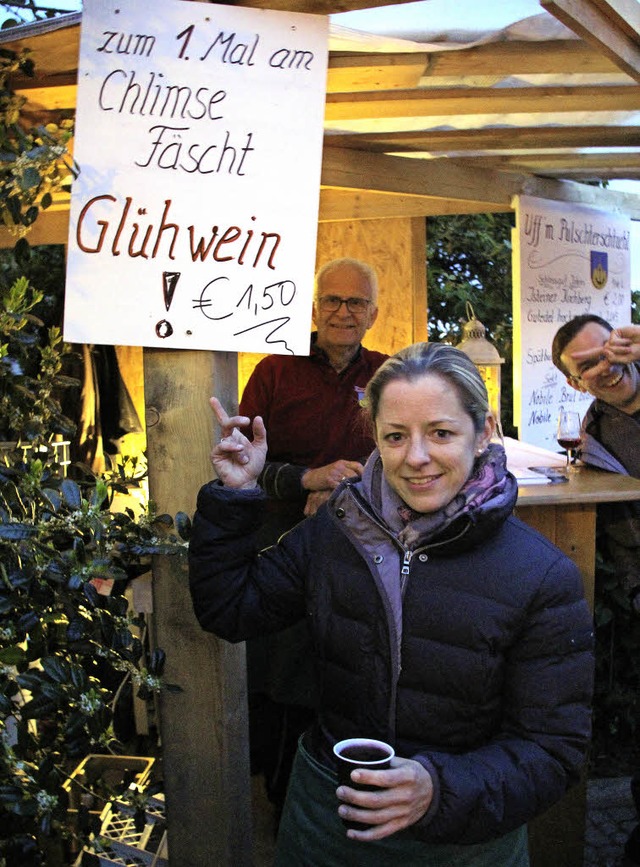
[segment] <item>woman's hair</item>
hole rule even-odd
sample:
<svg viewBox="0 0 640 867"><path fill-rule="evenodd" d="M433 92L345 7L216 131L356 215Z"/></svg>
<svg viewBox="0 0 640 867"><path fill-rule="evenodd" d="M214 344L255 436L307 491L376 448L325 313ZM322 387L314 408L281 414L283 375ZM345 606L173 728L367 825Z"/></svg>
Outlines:
<svg viewBox="0 0 640 867"><path fill-rule="evenodd" d="M387 385L398 380L413 382L427 375L437 376L444 380L454 388L464 409L472 419L476 433L480 433L484 429L487 412L490 412L486 388L478 369L465 353L449 345L423 342L408 346L386 360L369 381L365 393L364 407L374 431L382 394Z"/></svg>

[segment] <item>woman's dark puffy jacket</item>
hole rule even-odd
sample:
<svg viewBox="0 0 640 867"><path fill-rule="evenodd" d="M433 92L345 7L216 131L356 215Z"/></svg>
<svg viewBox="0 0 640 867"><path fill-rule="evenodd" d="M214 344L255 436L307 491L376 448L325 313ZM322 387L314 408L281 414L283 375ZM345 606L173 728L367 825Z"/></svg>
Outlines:
<svg viewBox="0 0 640 867"><path fill-rule="evenodd" d="M329 764L331 744L344 737L365 736L391 741L398 755L420 761L434 777L434 799L426 815L411 829L418 838L431 842L475 843L494 838L522 825L554 803L579 776L590 735L590 704L593 678L592 621L577 567L544 537L514 517L483 512L466 518L450 541L419 546L409 555L368 513L354 486L344 483L327 505L257 556L252 538L262 515L264 497L260 491L233 491L213 481L200 491L190 547L190 582L195 611L202 628L233 642L285 627L306 616L314 638L321 689L319 720L309 744L318 758ZM380 585L380 565L394 564L403 587L402 636L397 636L389 600Z"/></svg>

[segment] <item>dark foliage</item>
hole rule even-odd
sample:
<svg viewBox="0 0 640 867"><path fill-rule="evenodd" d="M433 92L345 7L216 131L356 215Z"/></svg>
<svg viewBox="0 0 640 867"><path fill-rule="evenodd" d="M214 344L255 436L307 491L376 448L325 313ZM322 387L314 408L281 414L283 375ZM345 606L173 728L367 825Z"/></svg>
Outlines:
<svg viewBox="0 0 640 867"><path fill-rule="evenodd" d="M476 317L485 325L487 338L495 345L505 362L502 368L502 424L505 435L515 436L512 411L512 297L511 230L514 224L513 214L478 214L427 218L427 249L428 269L429 339L457 344L462 338L462 326L467 320L467 303L471 303Z"/></svg>

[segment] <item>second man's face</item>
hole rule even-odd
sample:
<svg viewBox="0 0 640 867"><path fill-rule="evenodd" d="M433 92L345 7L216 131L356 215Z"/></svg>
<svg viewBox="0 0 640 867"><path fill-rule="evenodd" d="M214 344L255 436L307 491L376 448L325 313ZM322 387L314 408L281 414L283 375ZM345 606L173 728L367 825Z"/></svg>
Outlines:
<svg viewBox="0 0 640 867"><path fill-rule="evenodd" d="M609 332L598 323L590 322L582 328L567 345L561 355L562 362L570 373L568 383L578 390L585 392L623 411L637 400L640 383L636 368L632 365L616 364L607 364L606 369L594 376L584 376L597 362L592 360L581 361L571 358L571 353L603 347L609 338Z"/></svg>
<svg viewBox="0 0 640 867"><path fill-rule="evenodd" d="M313 308L313 317L318 335L316 344L329 353L332 349L357 349L367 331L375 322L378 311L372 300L371 289L365 276L358 270L349 265L343 265L330 272L324 278ZM344 300L355 298L360 298L369 302L363 310L351 311L346 304L341 304L338 309L331 312L322 309L321 298L331 296Z"/></svg>

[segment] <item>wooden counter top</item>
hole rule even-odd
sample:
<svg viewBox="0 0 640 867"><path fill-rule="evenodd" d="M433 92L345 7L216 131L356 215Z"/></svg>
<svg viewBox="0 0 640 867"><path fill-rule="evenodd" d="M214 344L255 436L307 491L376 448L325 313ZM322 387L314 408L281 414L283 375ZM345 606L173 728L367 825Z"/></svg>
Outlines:
<svg viewBox="0 0 640 867"><path fill-rule="evenodd" d="M517 508L529 506L574 504L640 500L640 480L632 477L580 466L576 471L569 474L569 482L556 484L519 485Z"/></svg>

